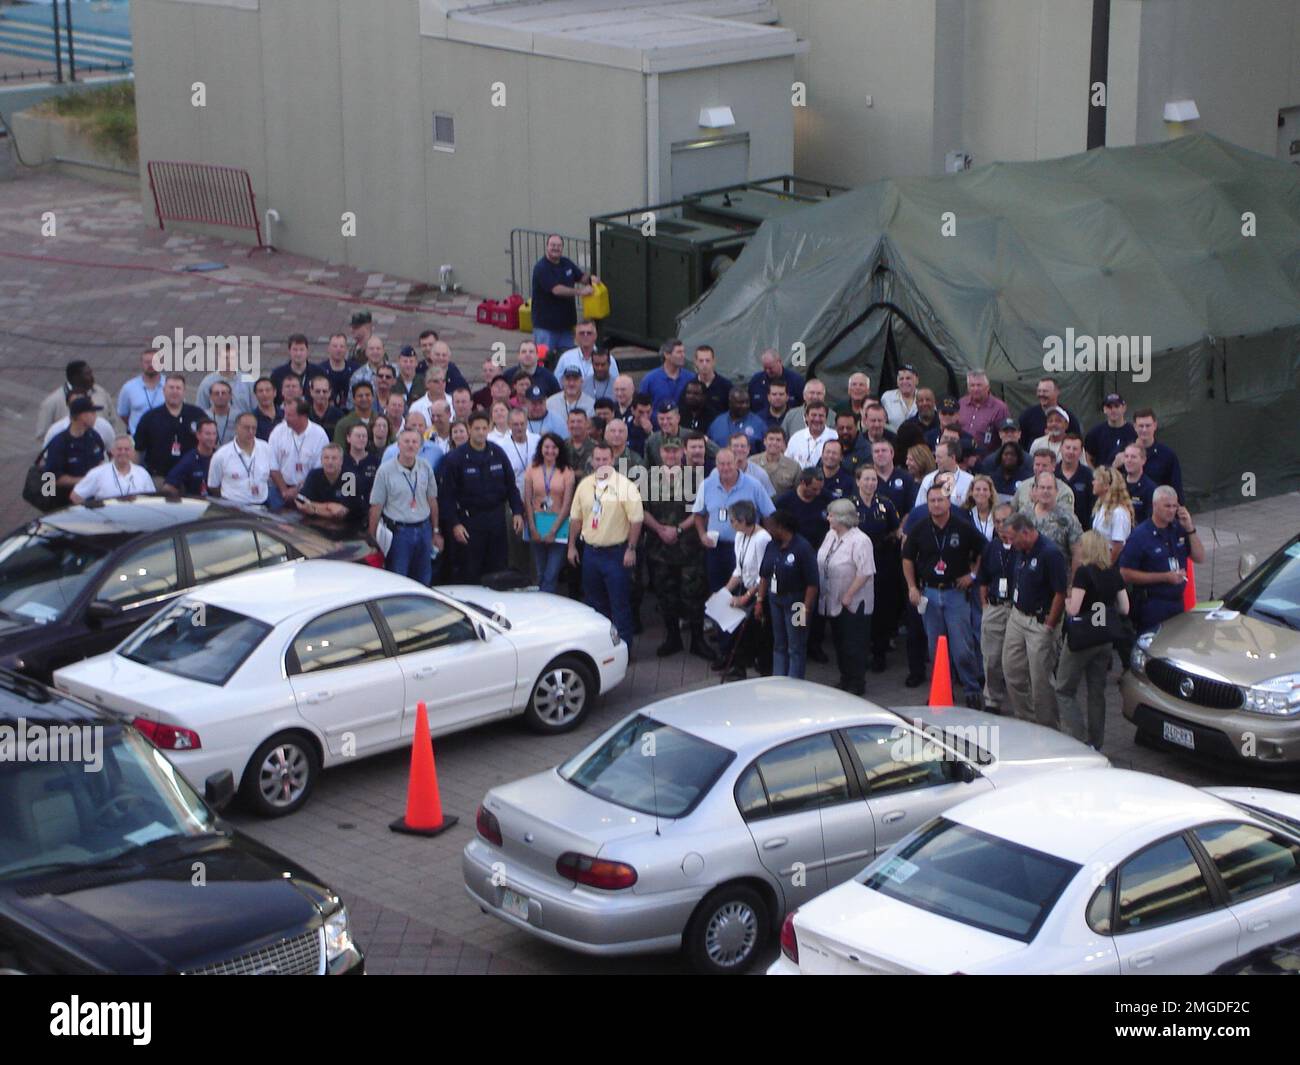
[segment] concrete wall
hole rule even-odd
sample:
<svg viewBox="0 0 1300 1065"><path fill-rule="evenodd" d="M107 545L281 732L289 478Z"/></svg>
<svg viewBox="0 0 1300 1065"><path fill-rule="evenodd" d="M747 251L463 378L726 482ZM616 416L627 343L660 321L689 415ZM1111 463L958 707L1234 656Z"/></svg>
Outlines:
<svg viewBox="0 0 1300 1065"><path fill-rule="evenodd" d="M821 180L852 185L891 176L931 173L935 154L936 0L776 0L782 24L810 42L810 50L795 59L795 77L808 85L807 107L795 110L796 172ZM872 107L866 107L866 96L872 96Z"/></svg>
<svg viewBox="0 0 1300 1065"><path fill-rule="evenodd" d="M1164 140L1169 134L1162 117L1166 100L1194 98L1202 118L1186 129L1213 133L1242 146L1272 156L1276 154L1277 110L1300 105L1300 6L1292 0L1235 0L1227 5L1217 0L1144 0L1141 15L1141 61L1135 131L1139 142Z"/></svg>
<svg viewBox="0 0 1300 1065"><path fill-rule="evenodd" d="M792 172L794 165L794 110L791 106L791 86L796 77L793 57L675 72L659 76L659 197L662 201L671 195L671 145L717 134L750 133L748 181ZM705 106L731 106L736 122L735 126L714 131L699 127L700 110ZM711 184L728 183L726 179Z"/></svg>

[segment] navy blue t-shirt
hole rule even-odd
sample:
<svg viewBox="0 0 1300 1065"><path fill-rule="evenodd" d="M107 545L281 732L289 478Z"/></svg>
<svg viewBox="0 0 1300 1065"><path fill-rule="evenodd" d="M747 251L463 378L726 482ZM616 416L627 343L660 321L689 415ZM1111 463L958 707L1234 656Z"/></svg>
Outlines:
<svg viewBox="0 0 1300 1065"><path fill-rule="evenodd" d="M207 479L212 456L201 456L196 448L187 452L166 476L166 482L179 490L183 496L206 497L208 493Z"/></svg>
<svg viewBox="0 0 1300 1065"><path fill-rule="evenodd" d="M551 292L556 285L575 287L579 286L583 271L567 257L563 257L555 264L543 256L534 267L532 279L532 320L535 327L553 331L571 331L577 322L575 297L558 297Z"/></svg>
<svg viewBox="0 0 1300 1065"><path fill-rule="evenodd" d="M1124 422L1120 427L1112 428L1106 421L1089 429L1084 441L1085 452L1102 465L1110 465L1115 455L1127 445L1136 441L1136 432L1131 422Z"/></svg>
<svg viewBox="0 0 1300 1065"><path fill-rule="evenodd" d="M802 500L795 489L791 489L776 497L774 501L776 509L790 513L795 520L799 536L810 544L815 552L820 546L829 529L826 513L827 508L833 500L829 495L823 492L809 502Z"/></svg>
<svg viewBox="0 0 1300 1065"><path fill-rule="evenodd" d="M795 532L788 544L782 547L774 540L767 545L760 568L760 576L771 581L775 576L775 590L768 592L776 602L786 604L803 601L808 587L819 588L819 577L816 551L802 536Z"/></svg>
<svg viewBox="0 0 1300 1065"><path fill-rule="evenodd" d="M1040 535L1031 551L1016 553L1014 578L1011 585L1014 606L1022 612L1032 615L1044 615L1049 611L1055 594L1067 595L1069 586L1069 568L1064 555L1048 537Z"/></svg>

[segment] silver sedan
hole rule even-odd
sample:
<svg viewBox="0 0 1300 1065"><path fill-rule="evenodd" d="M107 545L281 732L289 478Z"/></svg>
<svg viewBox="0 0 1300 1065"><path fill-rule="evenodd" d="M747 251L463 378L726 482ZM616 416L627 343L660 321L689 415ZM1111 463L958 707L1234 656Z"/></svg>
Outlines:
<svg viewBox="0 0 1300 1065"><path fill-rule="evenodd" d="M478 811L477 836L462 853L465 887L486 912L551 943L589 954L612 955L683 950L698 970L714 973L742 972L777 930L785 913L854 875L880 853L948 807L1037 774L1107 766L1107 758L1063 735L1037 725L963 709L906 708L895 712L810 681L771 678L694 691L652 704L621 721L563 765L489 791Z"/></svg>

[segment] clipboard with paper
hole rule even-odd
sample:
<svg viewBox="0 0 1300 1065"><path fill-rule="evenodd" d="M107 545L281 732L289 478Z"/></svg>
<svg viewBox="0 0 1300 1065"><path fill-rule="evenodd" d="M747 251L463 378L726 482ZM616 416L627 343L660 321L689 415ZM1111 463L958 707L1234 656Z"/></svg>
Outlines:
<svg viewBox="0 0 1300 1065"><path fill-rule="evenodd" d="M534 515L534 522L540 535L544 537L554 527L560 516L555 513L536 511ZM570 519L565 516L555 538L554 543L568 544Z"/></svg>
<svg viewBox="0 0 1300 1065"><path fill-rule="evenodd" d="M745 619L747 615L746 611L731 606L732 593L725 587L714 593L706 602L705 609L706 615L717 624L721 631L729 634L735 631Z"/></svg>

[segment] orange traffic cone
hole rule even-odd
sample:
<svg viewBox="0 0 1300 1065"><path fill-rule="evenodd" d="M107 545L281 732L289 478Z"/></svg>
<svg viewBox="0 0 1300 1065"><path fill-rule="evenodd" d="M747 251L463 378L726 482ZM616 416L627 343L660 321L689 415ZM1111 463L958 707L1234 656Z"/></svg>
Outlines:
<svg viewBox="0 0 1300 1065"><path fill-rule="evenodd" d="M1194 565L1190 557L1187 562L1187 577L1183 591L1183 605L1184 611L1193 611L1198 601L1194 571Z"/></svg>
<svg viewBox="0 0 1300 1065"><path fill-rule="evenodd" d="M389 829L400 833L425 836L435 836L455 825L459 819L454 816L444 817L441 806L432 744L429 733L426 703L420 700L417 705L417 717L413 739L410 775L405 816L391 823Z"/></svg>
<svg viewBox="0 0 1300 1065"><path fill-rule="evenodd" d="M947 639L945 635L940 635L937 640L928 704L931 707L949 707L953 705L950 665Z"/></svg>

